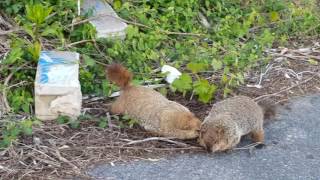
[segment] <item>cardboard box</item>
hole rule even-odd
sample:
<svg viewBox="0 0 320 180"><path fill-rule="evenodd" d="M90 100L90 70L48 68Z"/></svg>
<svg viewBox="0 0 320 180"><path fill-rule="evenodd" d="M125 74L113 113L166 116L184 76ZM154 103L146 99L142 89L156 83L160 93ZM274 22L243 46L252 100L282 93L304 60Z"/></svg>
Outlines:
<svg viewBox="0 0 320 180"><path fill-rule="evenodd" d="M79 54L74 52L54 51L42 51L39 59L36 76L35 85L35 113L37 118L43 120L51 120L55 119L60 115L65 115L71 118L77 118L80 114L81 111L82 97L81 89L79 79Z"/></svg>

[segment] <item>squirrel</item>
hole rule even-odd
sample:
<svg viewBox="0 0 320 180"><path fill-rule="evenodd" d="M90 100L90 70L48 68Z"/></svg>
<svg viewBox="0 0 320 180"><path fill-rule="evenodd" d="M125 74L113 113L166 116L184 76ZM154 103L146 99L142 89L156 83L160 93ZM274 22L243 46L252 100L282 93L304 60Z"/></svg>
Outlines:
<svg viewBox="0 0 320 180"><path fill-rule="evenodd" d="M239 143L242 136L247 134L251 134L251 137L254 142L264 143L264 132L263 127L264 119L274 116L275 112L273 106L267 106L259 105L252 99L248 97L244 96L235 96L219 102L214 104L208 116L204 120L201 125L199 138L198 139L199 144L205 148L210 152L225 151L233 148Z"/></svg>
<svg viewBox="0 0 320 180"><path fill-rule="evenodd" d="M106 74L108 79L113 83L120 87L121 90L120 95L111 106L111 113L116 114L125 114L132 118L137 119L138 123L146 130L152 133L160 136L177 138L180 139L193 139L198 138L201 122L189 109L182 105L173 101L171 101L155 90L145 87L131 84L132 74L126 68L119 64L111 64L106 69Z"/></svg>

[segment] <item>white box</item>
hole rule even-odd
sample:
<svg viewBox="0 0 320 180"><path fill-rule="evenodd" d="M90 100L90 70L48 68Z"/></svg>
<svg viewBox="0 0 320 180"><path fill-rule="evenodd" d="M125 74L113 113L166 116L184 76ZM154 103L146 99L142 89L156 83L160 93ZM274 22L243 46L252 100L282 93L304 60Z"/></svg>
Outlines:
<svg viewBox="0 0 320 180"><path fill-rule="evenodd" d="M37 118L43 120L49 120L56 119L60 115L65 115L71 118L77 118L80 114L82 101L82 97L81 88L79 80L79 54L75 52L55 51L42 51L39 59L36 76L35 85L35 113Z"/></svg>

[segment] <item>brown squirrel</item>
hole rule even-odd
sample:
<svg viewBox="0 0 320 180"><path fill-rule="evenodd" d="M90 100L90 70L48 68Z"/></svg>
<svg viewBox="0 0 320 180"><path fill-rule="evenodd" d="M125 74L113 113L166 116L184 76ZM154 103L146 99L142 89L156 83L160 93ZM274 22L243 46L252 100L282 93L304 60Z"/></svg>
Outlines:
<svg viewBox="0 0 320 180"><path fill-rule="evenodd" d="M111 113L118 114L126 114L133 118L137 119L139 123L145 130L161 136L178 138L179 139L193 139L198 137L201 123L199 119L184 106L175 102L171 101L155 90L145 87L131 84L132 75L126 68L119 64L112 64L106 68L106 73L109 80L121 88L120 97L111 105Z"/></svg>
<svg viewBox="0 0 320 180"><path fill-rule="evenodd" d="M254 101L250 98L245 96L236 96L219 102L214 104L209 114L202 123L200 130L200 135L198 141L200 145L204 147L210 152L223 151L231 149L239 143L242 136L250 133L253 141L255 142L264 143L264 135L263 124L264 118L269 118L266 116L274 116L274 107L270 106L265 106L259 105Z"/></svg>

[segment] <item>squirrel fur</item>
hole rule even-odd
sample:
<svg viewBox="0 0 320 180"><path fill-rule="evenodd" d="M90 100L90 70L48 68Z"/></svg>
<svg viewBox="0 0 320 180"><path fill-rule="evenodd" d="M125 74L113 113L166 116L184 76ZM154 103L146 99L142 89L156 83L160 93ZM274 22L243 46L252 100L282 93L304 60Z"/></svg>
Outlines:
<svg viewBox="0 0 320 180"><path fill-rule="evenodd" d="M198 137L200 128L201 122L189 109L178 103L171 101L155 90L145 87L131 84L132 74L126 68L119 64L113 64L108 66L106 70L107 78L121 88L121 92L120 95L112 105L111 108L111 113L116 114L125 114L138 120L139 124L146 130L153 133L161 136L178 138L179 139L193 139Z"/></svg>

